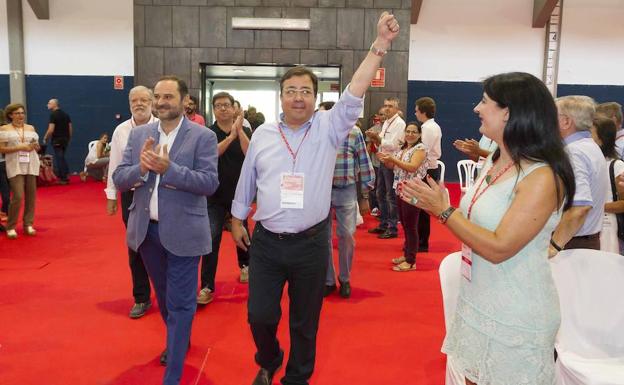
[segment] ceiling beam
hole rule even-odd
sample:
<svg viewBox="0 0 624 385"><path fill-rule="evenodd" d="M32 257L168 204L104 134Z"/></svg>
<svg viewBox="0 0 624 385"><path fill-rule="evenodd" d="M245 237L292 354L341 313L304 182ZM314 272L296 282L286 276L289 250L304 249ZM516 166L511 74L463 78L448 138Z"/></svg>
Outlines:
<svg viewBox="0 0 624 385"><path fill-rule="evenodd" d="M411 19L410 23L413 24L417 24L418 19L420 12L421 7L423 0L412 0L411 9Z"/></svg>
<svg viewBox="0 0 624 385"><path fill-rule="evenodd" d="M50 20L49 7L49 0L27 0L34 13L39 20Z"/></svg>
<svg viewBox="0 0 624 385"><path fill-rule="evenodd" d="M533 28L543 28L548 21L553 11L557 4L558 0L534 0L533 15L533 22L532 24Z"/></svg>

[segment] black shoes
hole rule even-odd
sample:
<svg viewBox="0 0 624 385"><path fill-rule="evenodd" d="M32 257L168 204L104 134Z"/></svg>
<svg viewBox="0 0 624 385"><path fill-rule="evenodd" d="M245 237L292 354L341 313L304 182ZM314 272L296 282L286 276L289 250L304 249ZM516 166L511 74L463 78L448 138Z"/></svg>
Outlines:
<svg viewBox="0 0 624 385"><path fill-rule="evenodd" d="M382 239L386 239L397 238L398 236L396 232L392 232L388 230L387 230L383 233L378 235L377 238Z"/></svg>
<svg viewBox="0 0 624 385"><path fill-rule="evenodd" d="M376 227L368 230L368 233L375 234L382 234L386 232L386 229L378 227Z"/></svg>
<svg viewBox="0 0 624 385"><path fill-rule="evenodd" d="M343 298L349 298L351 294L351 287L349 282L340 282L340 284L339 295Z"/></svg>
<svg viewBox="0 0 624 385"><path fill-rule="evenodd" d="M165 350L161 353L160 358L160 363L162 366L166 366L167 364L167 350L165 347Z"/></svg>
<svg viewBox="0 0 624 385"><path fill-rule="evenodd" d="M253 385L272 385L272 380L275 373L275 371L271 372L266 369L262 368L260 368L252 384Z"/></svg>
<svg viewBox="0 0 624 385"><path fill-rule="evenodd" d="M333 285L325 285L323 297L327 297L328 296L332 293L337 289L337 287L334 283Z"/></svg>
<svg viewBox="0 0 624 385"><path fill-rule="evenodd" d="M429 250L428 246L419 246L418 251L419 252L428 252L428 248Z"/></svg>

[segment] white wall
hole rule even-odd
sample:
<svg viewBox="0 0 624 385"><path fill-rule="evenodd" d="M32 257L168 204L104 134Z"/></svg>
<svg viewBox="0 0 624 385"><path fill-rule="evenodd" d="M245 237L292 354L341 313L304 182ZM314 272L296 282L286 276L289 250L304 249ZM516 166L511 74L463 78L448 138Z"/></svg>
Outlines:
<svg viewBox="0 0 624 385"><path fill-rule="evenodd" d="M129 0L86 1L82 0L49 0L50 20L38 20L26 0L23 0L25 67L26 75L134 75L133 26L133 2Z"/></svg>
<svg viewBox="0 0 624 385"><path fill-rule="evenodd" d="M7 19L7 14L6 1L0 1L0 74L8 74L9 72L8 45L8 33L6 21Z"/></svg>
<svg viewBox="0 0 624 385"><path fill-rule="evenodd" d="M609 85L624 85L624 0L564 0L558 81L559 84L586 84Z"/></svg>
<svg viewBox="0 0 624 385"><path fill-rule="evenodd" d="M545 30L531 28L532 22L533 0L438 0L423 2L417 25L411 25L410 40L409 80L468 81L479 81L490 75L503 72L516 71L529 72L541 78L544 52Z"/></svg>

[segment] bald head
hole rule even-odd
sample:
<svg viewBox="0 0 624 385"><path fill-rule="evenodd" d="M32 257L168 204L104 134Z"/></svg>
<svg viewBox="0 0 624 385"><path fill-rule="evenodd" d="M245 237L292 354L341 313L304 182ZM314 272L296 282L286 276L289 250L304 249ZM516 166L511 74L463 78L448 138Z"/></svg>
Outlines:
<svg viewBox="0 0 624 385"><path fill-rule="evenodd" d="M50 99L47 105L47 108L50 110L54 111L58 109L59 107L59 103L58 99L54 98L52 99Z"/></svg>

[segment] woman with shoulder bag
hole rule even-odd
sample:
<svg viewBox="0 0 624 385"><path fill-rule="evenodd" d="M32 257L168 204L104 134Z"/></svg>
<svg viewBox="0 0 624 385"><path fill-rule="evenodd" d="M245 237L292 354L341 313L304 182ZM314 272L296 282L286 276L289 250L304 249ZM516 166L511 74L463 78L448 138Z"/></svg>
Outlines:
<svg viewBox="0 0 624 385"><path fill-rule="evenodd" d="M605 166L609 173L609 186L606 190L606 196L604 212L603 225L600 235L601 250L621 254L623 250L624 242L619 238L619 234L624 232L624 200L618 198L616 178L624 173L624 162L619 159L615 146L617 128L614 122L606 116L598 115L594 119L591 131L593 139L599 145L605 158ZM623 221L621 229L617 224Z"/></svg>

